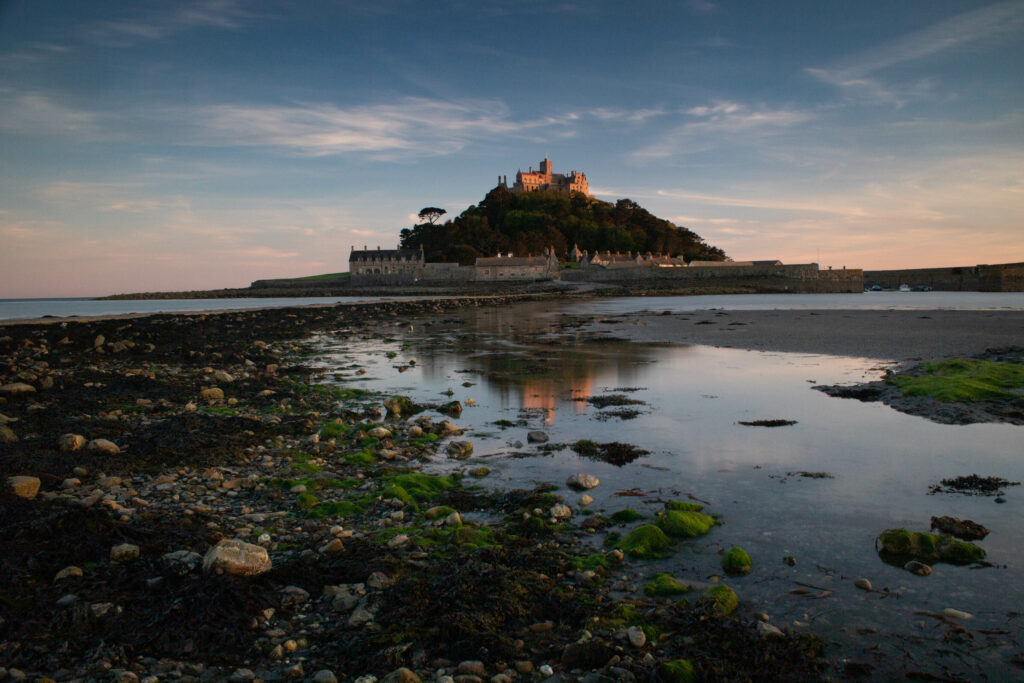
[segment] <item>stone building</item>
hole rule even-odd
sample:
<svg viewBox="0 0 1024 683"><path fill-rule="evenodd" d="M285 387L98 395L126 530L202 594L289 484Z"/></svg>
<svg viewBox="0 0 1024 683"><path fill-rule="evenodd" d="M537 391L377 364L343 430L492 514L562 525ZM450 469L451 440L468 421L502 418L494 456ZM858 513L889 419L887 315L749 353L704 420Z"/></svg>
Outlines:
<svg viewBox="0 0 1024 683"><path fill-rule="evenodd" d="M580 250L575 243L568 256L570 261L578 263L581 268L602 268L606 269L625 268L667 268L686 267L686 263L683 258L649 252L645 254L629 252L625 254L595 251L592 255L585 250Z"/></svg>
<svg viewBox="0 0 1024 683"><path fill-rule="evenodd" d="M424 267L425 257L422 249L391 249L383 250L378 246L376 250L370 250L366 247L362 250L355 250L353 245L349 260L349 272L354 283L398 283L415 282L421 277Z"/></svg>
<svg viewBox="0 0 1024 683"><path fill-rule="evenodd" d="M559 278L560 264L553 249L549 247L545 250L543 255L518 257L511 255L477 258L475 263L476 281L501 281L555 279Z"/></svg>
<svg viewBox="0 0 1024 683"><path fill-rule="evenodd" d="M512 188L512 192L549 191L554 191L569 194L576 192L589 196L589 185L585 174L574 170L567 174L553 173L551 160L546 158L540 164L539 171L534 171L532 167L525 173L520 170L517 173L515 182ZM499 185L507 187L507 177L503 179L499 178Z"/></svg>

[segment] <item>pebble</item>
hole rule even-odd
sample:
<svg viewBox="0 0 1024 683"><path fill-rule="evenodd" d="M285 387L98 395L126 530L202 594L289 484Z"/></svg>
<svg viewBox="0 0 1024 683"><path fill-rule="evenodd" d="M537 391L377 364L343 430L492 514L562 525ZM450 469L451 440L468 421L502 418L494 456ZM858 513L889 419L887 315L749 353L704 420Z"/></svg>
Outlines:
<svg viewBox="0 0 1024 683"><path fill-rule="evenodd" d="M257 575L265 573L271 569L271 561L265 548L235 539L223 539L215 546L210 549L203 558L203 569L207 572L213 571L241 575Z"/></svg>
<svg viewBox="0 0 1024 683"><path fill-rule="evenodd" d="M579 505L582 507L586 507L590 505L590 504L594 502L594 498L589 495L585 494L579 498Z"/></svg>
<svg viewBox="0 0 1024 683"><path fill-rule="evenodd" d="M11 383L0 386L0 394L5 394L11 396L21 395L31 393L35 393L36 389L31 385L20 382Z"/></svg>
<svg viewBox="0 0 1024 683"><path fill-rule="evenodd" d="M382 427L374 427L367 432L368 436L374 438L381 439L390 437L392 434L390 431Z"/></svg>
<svg viewBox="0 0 1024 683"><path fill-rule="evenodd" d="M112 547L110 551L110 558L111 562L120 563L126 563L136 561L140 556L140 548L136 545L124 543Z"/></svg>
<svg viewBox="0 0 1024 683"><path fill-rule="evenodd" d="M116 444L109 440L105 439L93 439L87 443L86 450L98 452L105 454L116 454L120 452L120 448Z"/></svg>
<svg viewBox="0 0 1024 683"><path fill-rule="evenodd" d="M631 626L626 632L629 641L631 645L637 648L643 647L647 641L646 633L638 626Z"/></svg>
<svg viewBox="0 0 1024 683"><path fill-rule="evenodd" d="M12 429L4 424L0 424L0 443L14 443L18 441L18 437Z"/></svg>
<svg viewBox="0 0 1024 683"><path fill-rule="evenodd" d="M974 618L972 617L974 616L970 613L952 608L946 608L942 611L944 615L949 618L965 620Z"/></svg>
<svg viewBox="0 0 1024 683"><path fill-rule="evenodd" d="M550 514L554 519L558 520L571 518L572 514L572 510L569 506L562 504L557 504L551 507Z"/></svg>
<svg viewBox="0 0 1024 683"><path fill-rule="evenodd" d="M855 581L854 585L858 588L867 591L872 591L872 585L869 579L864 578L860 578Z"/></svg>
<svg viewBox="0 0 1024 683"><path fill-rule="evenodd" d="M904 566L905 570L919 576L929 576L932 572L932 568L928 565L916 560L910 560Z"/></svg>
<svg viewBox="0 0 1024 683"><path fill-rule="evenodd" d="M486 676L486 669L484 663L479 660L467 660L460 663L457 668L457 674L465 675Z"/></svg>
<svg viewBox="0 0 1024 683"><path fill-rule="evenodd" d="M39 477L18 475L7 477L7 485L10 492L14 495L20 498L30 500L35 498L38 493L41 483Z"/></svg>
<svg viewBox="0 0 1024 683"><path fill-rule="evenodd" d="M765 621L758 621L756 627L758 635L765 637L784 637L784 632L777 627Z"/></svg>
<svg viewBox="0 0 1024 683"><path fill-rule="evenodd" d="M545 664L539 667L539 671L542 676L549 677L554 674L554 669L549 665Z"/></svg>
<svg viewBox="0 0 1024 683"><path fill-rule="evenodd" d="M54 578L54 583L68 578L77 577L82 577L83 573L82 569L74 565L70 565L59 571Z"/></svg>
<svg viewBox="0 0 1024 683"><path fill-rule="evenodd" d="M584 473L578 473L570 476L567 481L567 485L573 488L584 490L593 489L599 485L599 479L595 476Z"/></svg>
<svg viewBox="0 0 1024 683"><path fill-rule="evenodd" d="M337 678L333 671L328 669L323 669L316 672L313 677L313 683L337 683Z"/></svg>
<svg viewBox="0 0 1024 683"><path fill-rule="evenodd" d="M409 536L404 534L399 534L391 538L387 543L388 548L400 548L406 545L410 542Z"/></svg>
<svg viewBox="0 0 1024 683"><path fill-rule="evenodd" d="M530 431L527 435L527 439L528 443L544 443L548 442L550 438L548 434L542 431Z"/></svg>

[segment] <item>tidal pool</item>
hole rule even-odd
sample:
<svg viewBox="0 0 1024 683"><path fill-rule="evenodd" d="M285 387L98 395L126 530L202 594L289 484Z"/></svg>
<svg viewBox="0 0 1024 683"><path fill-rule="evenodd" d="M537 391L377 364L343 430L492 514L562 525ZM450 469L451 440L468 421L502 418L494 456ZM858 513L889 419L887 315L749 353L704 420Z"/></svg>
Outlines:
<svg viewBox="0 0 1024 683"><path fill-rule="evenodd" d="M850 675L867 663L880 678L914 669L947 675L1005 677L1024 652L1024 575L1018 553L1024 545L1024 488L1007 487L1004 505L990 497L928 493L941 479L974 473L1024 481L1022 428L1008 425L944 426L879 405L834 398L812 389L815 384L853 383L878 378L889 362L876 359L628 343L585 334L568 319L541 305L481 310L446 319L382 323L380 334L369 339L327 335L318 341L320 364L330 382L430 403L460 400L466 407L456 422L475 446L471 460L452 460L440 449L426 471L447 472L486 465L491 471L483 485L511 489L553 482L581 520L580 495L563 486L568 475L584 471L601 479L586 510L608 514L631 507L651 520L664 501L689 497L707 504L706 512L721 515L722 524L700 539L677 544L678 551L663 561L629 562L614 573L622 593L640 592L647 579L665 570L684 580L711 582L721 575L720 552L739 544L753 556L754 568L746 578L722 578L737 591L747 614L765 612L780 629L807 629L828 639L834 661L851 660ZM992 566L977 568L935 564L931 576L919 577L879 559L874 539L888 527L927 531L933 514L974 520L992 531L981 543ZM630 444L649 452L620 467L578 455L567 446L581 439ZM970 612L961 632L938 616L947 607ZM639 403L598 408L587 399L616 396ZM771 428L739 424L764 419L792 420L796 424ZM527 433L542 430L551 438L548 444L528 443ZM869 578L876 592L864 592L853 585L860 577ZM605 534L598 531L592 540L598 547Z"/></svg>

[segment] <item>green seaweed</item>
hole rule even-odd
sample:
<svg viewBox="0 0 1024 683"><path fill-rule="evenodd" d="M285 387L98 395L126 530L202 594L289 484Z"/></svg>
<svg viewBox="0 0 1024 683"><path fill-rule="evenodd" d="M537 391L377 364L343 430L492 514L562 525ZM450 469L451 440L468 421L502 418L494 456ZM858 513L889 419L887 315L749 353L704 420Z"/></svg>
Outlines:
<svg viewBox="0 0 1024 683"><path fill-rule="evenodd" d="M692 590L691 586L684 582L673 577L669 574L665 573L661 573L656 575L654 579L647 583L644 589L645 594L649 596L656 597L669 596L682 594Z"/></svg>
<svg viewBox="0 0 1024 683"><path fill-rule="evenodd" d="M715 524L714 519L699 512L668 510L658 518L658 525L668 536L687 538L695 538L708 532Z"/></svg>
<svg viewBox="0 0 1024 683"><path fill-rule="evenodd" d="M663 663L662 667L663 678L671 683L694 683L697 679L697 673L694 664L688 659L678 659Z"/></svg>
<svg viewBox="0 0 1024 683"><path fill-rule="evenodd" d="M738 546L734 546L727 552L723 555L721 563L725 573L734 576L744 575L749 573L752 567L752 559L748 553Z"/></svg>
<svg viewBox="0 0 1024 683"><path fill-rule="evenodd" d="M972 543L957 540L948 535L923 532L911 532L903 528L886 530L877 539L881 547L879 552L884 558L889 557L896 560L914 559L926 563L943 562L956 565L963 565L981 561L987 556L984 549Z"/></svg>
<svg viewBox="0 0 1024 683"><path fill-rule="evenodd" d="M921 369L924 374L916 375L898 375L890 379L905 396L929 396L944 402L972 402L991 399L1024 402L1024 397L1014 391L1024 390L1024 364L982 360L951 359L943 361L924 364Z"/></svg>
<svg viewBox="0 0 1024 683"><path fill-rule="evenodd" d="M446 491L460 488L461 484L454 476L442 476L417 473L407 473L385 477L390 484L389 489L393 488L400 489L414 501L426 501L437 497Z"/></svg>
<svg viewBox="0 0 1024 683"><path fill-rule="evenodd" d="M738 608L739 602L738 597L732 588L724 584L720 584L712 587L705 591L703 602L714 612L720 615L725 616L730 614Z"/></svg>
<svg viewBox="0 0 1024 683"><path fill-rule="evenodd" d="M671 541L661 529L651 524L645 524L633 530L618 542L617 546L632 557L639 558L664 556L671 547Z"/></svg>
<svg viewBox="0 0 1024 683"><path fill-rule="evenodd" d="M599 569L605 569L610 565L607 556L602 553L592 554L573 558L572 563L575 569L579 571L596 571Z"/></svg>
<svg viewBox="0 0 1024 683"><path fill-rule="evenodd" d="M367 466L373 464L377 459L375 455L368 449L364 449L356 452L349 453L343 456L342 460L348 464L359 466Z"/></svg>
<svg viewBox="0 0 1024 683"><path fill-rule="evenodd" d="M687 501L669 501L665 503L665 509L670 510L684 512L701 512L704 508L704 506L700 504Z"/></svg>

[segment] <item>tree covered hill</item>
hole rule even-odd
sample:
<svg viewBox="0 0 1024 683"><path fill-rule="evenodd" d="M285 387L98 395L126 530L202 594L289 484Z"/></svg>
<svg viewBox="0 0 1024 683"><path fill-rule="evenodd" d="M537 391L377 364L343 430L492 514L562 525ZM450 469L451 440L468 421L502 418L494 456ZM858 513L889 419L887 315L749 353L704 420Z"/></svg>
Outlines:
<svg viewBox="0 0 1024 683"><path fill-rule="evenodd" d="M425 222L401 231L401 248L423 248L427 261L457 262L471 265L477 257L512 252L517 255L538 254L551 245L562 258L575 243L582 250L595 251L659 253L683 257L687 260L723 260L726 254L719 248L706 244L700 236L687 229L655 216L629 199L622 199L613 204L578 194L570 196L555 192L514 193L500 186L490 191L478 205L471 206L456 218L443 223ZM439 214L431 214L435 221Z"/></svg>

